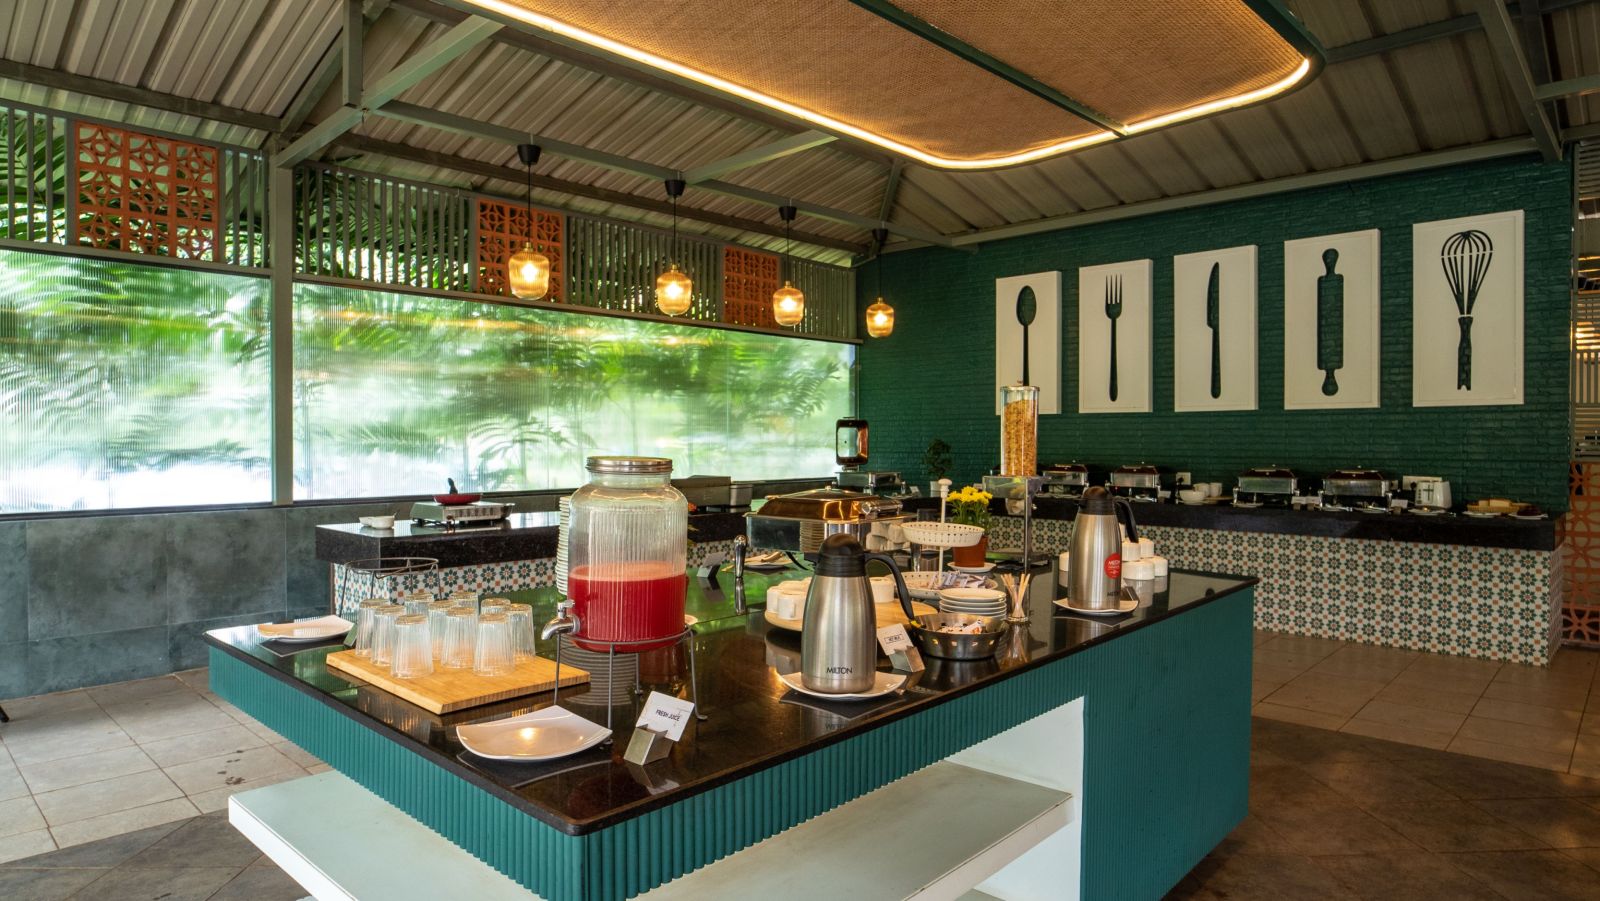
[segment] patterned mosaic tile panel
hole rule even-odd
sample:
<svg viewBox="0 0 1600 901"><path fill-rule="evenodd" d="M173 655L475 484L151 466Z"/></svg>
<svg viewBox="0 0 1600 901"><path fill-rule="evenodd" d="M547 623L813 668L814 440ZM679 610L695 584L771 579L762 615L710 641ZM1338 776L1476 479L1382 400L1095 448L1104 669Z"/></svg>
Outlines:
<svg viewBox="0 0 1600 901"><path fill-rule="evenodd" d="M552 557L445 568L433 572L402 575L381 580L369 573L359 572L344 566L335 566L335 610L341 614L352 613L362 599L381 596L395 598L414 590L428 590L441 597L457 589L475 590L481 594L537 588L556 585L556 560ZM688 563L695 567L714 554L730 554L732 547L731 540L693 543L688 549Z"/></svg>
<svg viewBox="0 0 1600 901"><path fill-rule="evenodd" d="M1268 630L1523 663L1546 664L1559 637L1563 555L1557 552L1253 533L1151 526L1140 529L1176 567L1258 576L1263 580L1256 594L1256 627ZM1067 549L1072 528L1069 521L1036 520L1036 548L1055 554ZM1020 545L1021 519L998 516L990 542L995 547Z"/></svg>

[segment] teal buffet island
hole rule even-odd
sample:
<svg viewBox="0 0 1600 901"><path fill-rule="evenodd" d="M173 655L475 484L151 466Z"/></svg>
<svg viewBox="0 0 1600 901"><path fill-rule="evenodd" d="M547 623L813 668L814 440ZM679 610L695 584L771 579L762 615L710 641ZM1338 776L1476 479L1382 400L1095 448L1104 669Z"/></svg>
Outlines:
<svg viewBox="0 0 1600 901"><path fill-rule="evenodd" d="M753 611L736 616L729 601L691 582L690 610L711 611L693 630L701 722L692 723L667 759L641 767L621 759L643 689L688 695L686 647L668 648L631 661L624 684L610 684L599 669L590 685L561 691L560 705L600 723L612 706L618 741L565 759L535 764L498 763L473 756L455 738L454 726L524 713L552 702L549 693L438 716L329 669L323 660L336 646L281 656L263 647L251 626L209 632L212 689L333 767L341 778L352 781L434 833L532 896L558 901L656 896L818 898L842 886L858 898L958 896L970 889L998 898L1160 898L1244 818L1248 801L1253 579L1176 570L1131 614L1101 619L1060 610L1054 573L1038 572L1029 599L1030 621L1015 626L995 658L977 662L927 661L896 696L861 703L825 702L789 691L776 675L799 669L799 636L766 623L759 603L767 583L796 573L752 578ZM352 833L337 855L386 857L385 836Z"/></svg>

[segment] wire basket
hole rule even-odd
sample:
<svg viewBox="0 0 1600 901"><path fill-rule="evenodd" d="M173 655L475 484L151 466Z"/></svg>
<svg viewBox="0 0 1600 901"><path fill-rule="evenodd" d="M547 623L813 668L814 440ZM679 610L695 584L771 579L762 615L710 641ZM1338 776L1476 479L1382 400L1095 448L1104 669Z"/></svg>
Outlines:
<svg viewBox="0 0 1600 901"><path fill-rule="evenodd" d="M982 527L958 523L924 521L904 522L902 528L907 539L916 544L931 547L951 548L966 547L978 544L986 532Z"/></svg>

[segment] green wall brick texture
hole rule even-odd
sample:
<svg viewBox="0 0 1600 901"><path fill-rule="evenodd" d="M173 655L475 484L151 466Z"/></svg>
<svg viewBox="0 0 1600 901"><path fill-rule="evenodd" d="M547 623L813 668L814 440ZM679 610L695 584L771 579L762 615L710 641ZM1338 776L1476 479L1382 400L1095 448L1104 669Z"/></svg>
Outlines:
<svg viewBox="0 0 1600 901"><path fill-rule="evenodd" d="M860 410L871 425L872 468L897 469L912 483L926 483L920 457L930 440L938 436L953 445L957 482L977 479L998 461L998 418L993 414L994 279L1047 270L1062 271L1063 414L1040 417L1040 461L1075 459L1106 466L1143 461L1191 471L1197 479L1229 482L1248 467L1276 462L1310 476L1348 465L1377 466L1392 474L1428 474L1451 479L1457 500L1506 495L1564 511L1569 440L1569 304L1571 204L1571 165L1521 157L1269 196L987 243L975 254L932 248L889 254L881 259L883 292L897 310L896 330L889 339L867 340L861 351ZM1525 403L1520 406L1420 408L1411 407L1411 227L1413 223L1521 208L1525 216ZM1381 408L1366 410L1283 410L1283 241L1368 228L1381 229ZM1258 411L1178 414L1173 411L1172 256L1245 244L1258 245ZM1154 259L1154 412L1147 414L1077 414L1077 270L1082 266L1142 258ZM875 287L873 263L857 279L863 293Z"/></svg>

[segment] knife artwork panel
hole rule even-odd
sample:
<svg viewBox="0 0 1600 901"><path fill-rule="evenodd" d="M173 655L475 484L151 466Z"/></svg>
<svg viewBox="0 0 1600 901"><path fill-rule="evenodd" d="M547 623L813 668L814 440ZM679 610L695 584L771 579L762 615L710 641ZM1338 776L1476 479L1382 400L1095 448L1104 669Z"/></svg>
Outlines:
<svg viewBox="0 0 1600 901"><path fill-rule="evenodd" d="M1257 398L1256 246L1248 245L1174 256L1173 260L1174 386L1174 410L1180 412L1255 410Z"/></svg>

